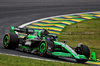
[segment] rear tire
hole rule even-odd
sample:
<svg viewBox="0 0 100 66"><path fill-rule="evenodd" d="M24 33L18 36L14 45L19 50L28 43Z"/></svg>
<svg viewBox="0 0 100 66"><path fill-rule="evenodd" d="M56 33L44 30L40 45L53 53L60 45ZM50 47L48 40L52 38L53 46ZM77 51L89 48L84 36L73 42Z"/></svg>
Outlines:
<svg viewBox="0 0 100 66"><path fill-rule="evenodd" d="M52 41L46 40L45 41L41 41L39 46L39 51L38 51L40 56L45 56L47 53L49 54L54 51L54 45ZM44 47L44 50L43 50ZM42 49L41 49L42 48ZM41 51L42 50L42 51Z"/></svg>
<svg viewBox="0 0 100 66"><path fill-rule="evenodd" d="M46 54L47 48L47 42L43 41L41 41L39 45L39 49L38 52L40 56L44 56Z"/></svg>
<svg viewBox="0 0 100 66"><path fill-rule="evenodd" d="M5 34L4 39L3 37L3 42L4 48L9 49L16 49L18 46L19 41L18 43L18 38L17 34L11 33L8 34Z"/></svg>
<svg viewBox="0 0 100 66"><path fill-rule="evenodd" d="M54 46L55 48L53 41L46 40L47 44L47 54L51 55L52 52L54 52Z"/></svg>
<svg viewBox="0 0 100 66"><path fill-rule="evenodd" d="M82 46L76 48L76 49L79 48L80 49L80 53L79 53L76 51L78 54L85 55L89 60L90 55L90 51L88 47L89 46L84 45L80 45ZM84 60L76 59L77 62L83 63L87 61L88 60L82 59Z"/></svg>

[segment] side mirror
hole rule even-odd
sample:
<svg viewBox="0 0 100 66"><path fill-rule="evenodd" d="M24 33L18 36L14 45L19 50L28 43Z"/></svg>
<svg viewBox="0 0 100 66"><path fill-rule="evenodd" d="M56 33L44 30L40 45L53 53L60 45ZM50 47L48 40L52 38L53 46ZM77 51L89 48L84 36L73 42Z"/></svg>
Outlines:
<svg viewBox="0 0 100 66"><path fill-rule="evenodd" d="M65 43L68 41L63 41Z"/></svg>

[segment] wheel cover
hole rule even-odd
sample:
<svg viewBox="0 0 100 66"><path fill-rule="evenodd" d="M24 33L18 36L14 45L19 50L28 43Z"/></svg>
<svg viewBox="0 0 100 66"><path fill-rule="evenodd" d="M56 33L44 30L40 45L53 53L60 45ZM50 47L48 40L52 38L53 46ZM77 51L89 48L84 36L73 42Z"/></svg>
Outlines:
<svg viewBox="0 0 100 66"><path fill-rule="evenodd" d="M40 48L39 52L40 51L42 53L46 52L45 51L46 47L45 43L41 43Z"/></svg>
<svg viewBox="0 0 100 66"><path fill-rule="evenodd" d="M10 37L6 36L4 38L4 45L7 45L9 42L9 38Z"/></svg>

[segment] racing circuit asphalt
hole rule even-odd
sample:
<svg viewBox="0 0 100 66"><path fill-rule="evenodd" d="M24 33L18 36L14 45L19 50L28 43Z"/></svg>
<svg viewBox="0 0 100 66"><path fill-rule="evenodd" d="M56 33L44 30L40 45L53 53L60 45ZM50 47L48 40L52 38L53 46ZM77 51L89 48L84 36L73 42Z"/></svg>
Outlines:
<svg viewBox="0 0 100 66"><path fill-rule="evenodd" d="M38 58L47 59L62 61L64 60L60 59L56 59L45 57L41 57L37 55L30 54L17 51L13 50L4 49L2 43L3 45L3 37L5 33L9 33L10 26L18 26L25 23L36 20L37 19L53 16L68 14L75 13L87 12L91 11L89 12L96 11L100 11L100 0L6 0L8 1L4 0L2 1L0 1L0 53L14 54L17 55L26 56ZM67 62L76 62L75 60L71 59L66 59Z"/></svg>

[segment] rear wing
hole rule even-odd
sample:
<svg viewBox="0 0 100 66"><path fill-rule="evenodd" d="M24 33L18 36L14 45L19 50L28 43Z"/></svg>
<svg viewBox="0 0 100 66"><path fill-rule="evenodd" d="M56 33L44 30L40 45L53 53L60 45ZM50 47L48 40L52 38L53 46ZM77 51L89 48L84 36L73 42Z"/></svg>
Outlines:
<svg viewBox="0 0 100 66"><path fill-rule="evenodd" d="M35 32L34 28L32 31L32 29L22 28L16 28L13 26L11 26L10 32L13 33L18 32L22 33L31 34L35 33Z"/></svg>

